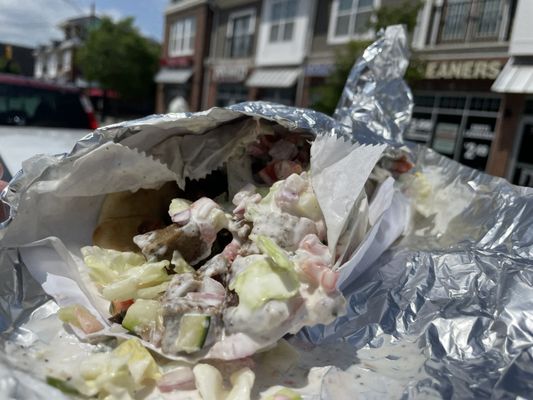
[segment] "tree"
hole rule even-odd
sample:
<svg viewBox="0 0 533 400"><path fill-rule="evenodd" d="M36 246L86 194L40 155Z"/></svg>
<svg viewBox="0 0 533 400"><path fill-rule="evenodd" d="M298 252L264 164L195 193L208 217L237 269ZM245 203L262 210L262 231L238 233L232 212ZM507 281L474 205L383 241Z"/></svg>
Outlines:
<svg viewBox="0 0 533 400"><path fill-rule="evenodd" d="M158 60L160 52L160 48L158 44L142 36L133 23L133 18L126 18L114 23L110 18L104 17L98 25L91 30L85 43L79 50L77 61L85 79L97 82L105 90L114 90L124 99L140 99L147 96L153 96L154 86L153 78L158 68Z"/></svg>
<svg viewBox="0 0 533 400"><path fill-rule="evenodd" d="M15 62L11 59L3 58L5 57L0 57L0 72L4 73L19 74L20 74L20 66Z"/></svg>
<svg viewBox="0 0 533 400"><path fill-rule="evenodd" d="M333 114L344 87L347 78L356 59L361 56L365 49L372 42L368 41L352 41L336 51L335 64L332 72L326 80L325 84L314 89L313 91L318 99L311 107L329 115ZM371 25L376 31L387 26L399 24L405 25L409 34L412 33L416 25L418 12L422 6L422 2L415 2L407 0L399 6L382 7L376 11L375 20ZM406 80L410 83L422 77L422 66L419 60L414 57L412 57L405 76Z"/></svg>

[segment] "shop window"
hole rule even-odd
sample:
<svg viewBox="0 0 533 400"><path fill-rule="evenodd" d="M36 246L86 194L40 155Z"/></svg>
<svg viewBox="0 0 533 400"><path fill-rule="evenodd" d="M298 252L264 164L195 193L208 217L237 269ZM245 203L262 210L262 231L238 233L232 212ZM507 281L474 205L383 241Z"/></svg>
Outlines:
<svg viewBox="0 0 533 400"><path fill-rule="evenodd" d="M223 84L219 84L217 88L216 106L223 107L242 102L246 101L248 98L248 88L241 84L235 84L225 83Z"/></svg>
<svg viewBox="0 0 533 400"><path fill-rule="evenodd" d="M444 96L440 98L439 106L440 108L455 109L464 109L465 105L465 102L466 98L464 97L460 97Z"/></svg>
<svg viewBox="0 0 533 400"><path fill-rule="evenodd" d="M510 13L509 7L511 2L503 0L447 0L442 9L440 37L440 41L445 42L460 42L478 40L498 40L502 35L502 30L505 29L507 17Z"/></svg>
<svg viewBox="0 0 533 400"><path fill-rule="evenodd" d="M259 93L259 100L267 101L292 106L295 102L295 87L290 88L262 88Z"/></svg>
<svg viewBox="0 0 533 400"><path fill-rule="evenodd" d="M405 139L425 144L428 143L431 137L433 130L433 126L432 115L429 113L418 113L414 112L413 116L409 126L405 133Z"/></svg>
<svg viewBox="0 0 533 400"><path fill-rule="evenodd" d="M433 96L419 95L414 95L414 104L419 107L422 107L433 108L435 104L435 97Z"/></svg>
<svg viewBox="0 0 533 400"><path fill-rule="evenodd" d="M420 92L413 95L415 103L412 122L405 134L405 139L422 143L427 143L436 151L473 168L484 170L487 163L493 138L500 105L502 99L492 94L486 96L482 94L466 95L448 95L452 92L429 94L429 92Z"/></svg>
<svg viewBox="0 0 533 400"><path fill-rule="evenodd" d="M191 17L189 18L181 19L175 22L171 25L169 34L168 55L172 57L190 55L194 54L194 45L196 29L196 22L195 18Z"/></svg>
<svg viewBox="0 0 533 400"><path fill-rule="evenodd" d="M480 97L473 97L470 102L470 110L481 111L494 112L498 112L500 107L500 98Z"/></svg>
<svg viewBox="0 0 533 400"><path fill-rule="evenodd" d="M293 37L296 14L298 0L276 0L272 2L271 9L271 21L269 39L270 42L284 42L291 41Z"/></svg>
<svg viewBox="0 0 533 400"><path fill-rule="evenodd" d="M436 123L432 146L433 149L442 154L453 157L455 150L456 142L459 132L461 120L461 116L449 115L439 115Z"/></svg>
<svg viewBox="0 0 533 400"><path fill-rule="evenodd" d="M254 10L247 10L231 14L229 18L226 39L226 56L230 58L240 58L249 57L251 54L253 39L253 35L255 27L255 14Z"/></svg>
<svg viewBox="0 0 533 400"><path fill-rule="evenodd" d="M464 165L481 170L485 169L488 159L491 145L494 135L496 119L491 117L468 117L467 120L462 142L461 152L459 160Z"/></svg>
<svg viewBox="0 0 533 400"><path fill-rule="evenodd" d="M330 42L340 42L358 38L362 38L371 35L371 20L374 9L374 0L335 0L332 5L332 9L330 21L329 38Z"/></svg>

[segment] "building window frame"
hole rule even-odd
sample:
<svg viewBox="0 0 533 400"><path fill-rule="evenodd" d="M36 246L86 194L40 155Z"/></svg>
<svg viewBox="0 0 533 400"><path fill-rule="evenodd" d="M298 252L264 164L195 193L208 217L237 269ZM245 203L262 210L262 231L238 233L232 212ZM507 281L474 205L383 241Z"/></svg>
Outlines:
<svg viewBox="0 0 533 400"><path fill-rule="evenodd" d="M508 35L508 29L511 15L510 11L511 3L509 0L476 0L472 1L462 0L452 1L448 0L443 3L437 17L435 17L433 23L438 33L436 42L441 45L463 43L504 42L509 40ZM495 29L491 32L485 33L480 32L480 28L486 23L490 16L495 19L496 23ZM465 30L455 34L446 31L447 21L451 21L448 26L456 26ZM459 9L464 8L463 15L461 12L451 13L454 8ZM489 12L486 7L493 5L497 7ZM483 18L484 14L489 17ZM453 21L454 16L457 21Z"/></svg>
<svg viewBox="0 0 533 400"><path fill-rule="evenodd" d="M252 56L252 50L256 24L256 10L252 8L245 9L233 12L229 15L226 33L225 54L225 58L247 58ZM244 17L250 17L250 20L247 32L241 35L235 35L235 22L239 19ZM248 41L244 56L240 54L234 56L234 47L236 38L241 38Z"/></svg>
<svg viewBox="0 0 533 400"><path fill-rule="evenodd" d="M331 3L330 18L328 26L328 35L327 42L330 44L341 44L346 43L352 40L369 40L374 38L375 34L375 30L370 27L363 33L354 33L354 28L357 21L357 14L364 13L372 12L371 18L373 19L375 11L380 7L380 0L373 0L371 6L366 6L362 10L358 8L361 0L352 0L351 9L346 11L339 12L340 0L335 0ZM348 33L343 35L338 35L336 34L338 18L344 16L349 16L348 29Z"/></svg>
<svg viewBox="0 0 533 400"><path fill-rule="evenodd" d="M299 3L302 0L271 0L269 7L269 17L268 42L271 44L276 44L287 43L293 41L295 37L296 21L298 13ZM286 12L286 14L282 14L274 20L274 8L277 6L281 6L282 12ZM293 8L291 13L290 7L291 3Z"/></svg>
<svg viewBox="0 0 533 400"><path fill-rule="evenodd" d="M169 28L169 35L167 52L169 57L190 56L194 54L194 50L196 38L196 16L190 16L188 17L181 18L172 22Z"/></svg>

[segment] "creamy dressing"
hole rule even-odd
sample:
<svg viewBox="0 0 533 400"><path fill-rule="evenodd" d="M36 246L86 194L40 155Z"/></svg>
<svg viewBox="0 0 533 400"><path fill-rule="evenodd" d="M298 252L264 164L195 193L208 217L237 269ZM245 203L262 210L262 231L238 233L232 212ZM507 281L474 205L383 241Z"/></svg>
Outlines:
<svg viewBox="0 0 533 400"><path fill-rule="evenodd" d="M357 351L349 344L342 341L314 347L296 338L291 339L292 349L282 342L274 349L257 354L246 362L214 363L223 375L226 387L230 389L229 376L233 371L246 366L251 367L256 376L252 394L252 399L260 399L275 393L283 387L288 387L301 395L304 400L319 399L340 400L358 398L370 399L401 398L409 382L416 382L426 377L423 367L426 357L417 343L404 340L400 342L387 335L382 335L379 347L367 346ZM73 385L81 381L79 374L82 363L93 354L110 351L110 347L82 342L72 334L65 331L56 314L24 325L20 330L33 333L30 340L19 334L17 342L6 342L6 355L20 368L43 380L48 376L60 378ZM152 386L138 392L135 398L149 400L202 400L198 390L176 390L164 393ZM172 361L168 362L161 359L160 369L164 372L186 364ZM437 393L426 392L426 398L438 398ZM37 339L37 335L43 338L47 341Z"/></svg>

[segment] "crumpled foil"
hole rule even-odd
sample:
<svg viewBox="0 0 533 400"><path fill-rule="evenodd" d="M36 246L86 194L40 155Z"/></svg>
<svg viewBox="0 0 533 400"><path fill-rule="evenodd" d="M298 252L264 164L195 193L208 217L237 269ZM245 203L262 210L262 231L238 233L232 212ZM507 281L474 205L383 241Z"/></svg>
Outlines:
<svg viewBox="0 0 533 400"><path fill-rule="evenodd" d="M354 361L361 373L346 374L342 364L332 366L323 380L319 397L324 399L357 398L379 399L386 398L529 398L533 388L533 190L510 185L504 179L492 177L458 164L424 147L410 146L417 171L398 185L414 199L414 218L409 233L387 251L361 276L344 289L348 302L348 314L329 325L304 329L298 339L323 346L342 339L358 352ZM412 94L401 78L407 64L406 35L401 27L390 27L359 59L352 70L334 119L312 111L259 102L247 102L224 109L213 109L202 113L155 116L99 129L79 142L71 153L53 157L38 157L26 163L3 193L3 199L11 205L11 218L0 227L0 238L16 215L20 194L28 186L42 178L51 167L65 157L77 157L107 141L126 143L153 129L172 129L192 134L202 132L246 115L275 121L292 130L301 130L319 135L330 134L353 137L363 143L387 143L394 147L402 146L401 135L409 121L412 107ZM0 241L0 343L27 343L38 333L31 327L55 311L57 307L27 272L16 248L5 248ZM2 354L0 358L0 393L9 398L64 398L57 390L33 378ZM338 394L339 387L347 388L343 395Z"/></svg>

